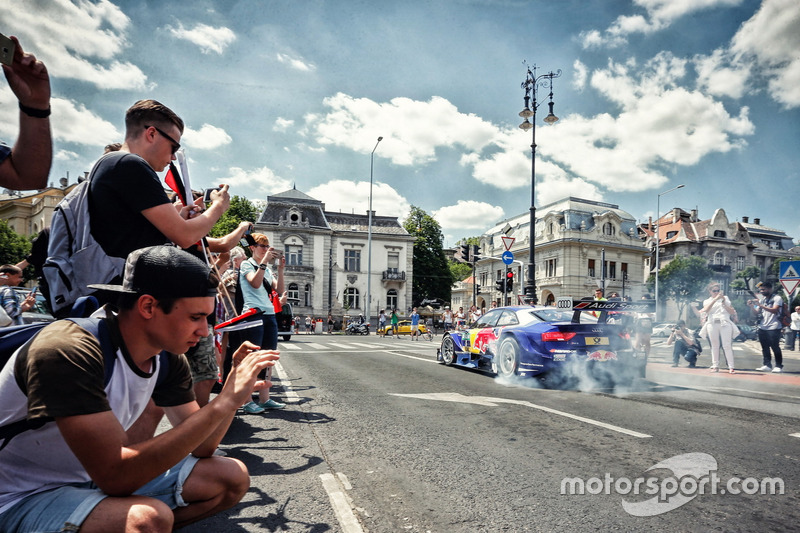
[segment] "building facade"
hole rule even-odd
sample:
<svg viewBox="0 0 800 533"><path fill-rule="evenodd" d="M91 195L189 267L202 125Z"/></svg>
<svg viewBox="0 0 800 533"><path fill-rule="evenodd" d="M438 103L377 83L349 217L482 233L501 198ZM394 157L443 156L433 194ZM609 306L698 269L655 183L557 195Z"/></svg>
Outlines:
<svg viewBox="0 0 800 533"><path fill-rule="evenodd" d="M413 237L409 235L395 217L372 215L372 264L369 272L368 244L369 214L350 214L326 211L324 203L295 189L267 197L267 204L255 224L255 231L267 235L272 246L284 250L286 261L285 277L287 290L296 315L325 317L329 311L335 316L369 314L373 321L381 309L397 309L402 315L411 304L413 269ZM370 278L371 310L367 313L367 290Z"/></svg>
<svg viewBox="0 0 800 533"><path fill-rule="evenodd" d="M61 178L59 187L52 186L36 191L16 191L4 190L0 197L0 220L5 220L13 231L19 234L27 236L37 235L42 229L49 227L55 207L78 183L69 184L67 178ZM83 181L84 177L78 180Z"/></svg>
<svg viewBox="0 0 800 533"><path fill-rule="evenodd" d="M614 204L569 197L537 209L535 229L535 264L537 299L540 304L553 304L558 297L591 298L596 287L604 288L607 294L613 291L637 299L644 293L643 264L650 252L639 237L635 218ZM506 266L500 258L512 238L514 243L507 247L515 257L509 268L514 275L513 287L505 303L519 303L524 290L529 254L529 212L498 223L481 236L481 256L475 271L476 281L481 291L476 301L479 307L490 307L492 302L503 305L503 294L496 289L496 281L506 276Z"/></svg>

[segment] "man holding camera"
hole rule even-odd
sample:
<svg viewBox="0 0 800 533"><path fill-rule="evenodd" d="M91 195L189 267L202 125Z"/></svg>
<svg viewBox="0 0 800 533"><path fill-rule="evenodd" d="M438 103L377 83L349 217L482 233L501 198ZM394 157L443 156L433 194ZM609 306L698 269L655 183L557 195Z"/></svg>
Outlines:
<svg viewBox="0 0 800 533"><path fill-rule="evenodd" d="M762 350L763 365L755 370L766 372L782 373L782 353L780 345L782 325L780 319L777 314L783 305L783 301L780 296L772 292L773 286L771 282L761 282L758 286L761 297L757 300L749 300L748 304L752 306L753 312L759 315L758 337ZM774 353L775 364L773 368L770 350Z"/></svg>
<svg viewBox="0 0 800 533"><path fill-rule="evenodd" d="M677 324L672 328L672 332L667 342L667 346L674 344L673 353L673 362L672 367L678 367L680 358L682 357L689 362L688 368L695 368L698 355L702 350L700 342L691 331L686 328L686 324L684 320L679 320Z"/></svg>

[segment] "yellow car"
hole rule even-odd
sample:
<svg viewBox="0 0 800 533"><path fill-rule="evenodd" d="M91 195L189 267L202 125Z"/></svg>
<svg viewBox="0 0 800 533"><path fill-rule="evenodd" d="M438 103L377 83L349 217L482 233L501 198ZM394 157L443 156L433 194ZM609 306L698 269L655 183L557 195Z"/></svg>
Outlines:
<svg viewBox="0 0 800 533"><path fill-rule="evenodd" d="M398 323L398 335L411 335L411 320L400 320ZM380 328L378 331L378 335L392 335L392 328L391 324L387 324L384 328ZM418 326L418 331L420 335L429 334L429 330L424 324L420 322Z"/></svg>

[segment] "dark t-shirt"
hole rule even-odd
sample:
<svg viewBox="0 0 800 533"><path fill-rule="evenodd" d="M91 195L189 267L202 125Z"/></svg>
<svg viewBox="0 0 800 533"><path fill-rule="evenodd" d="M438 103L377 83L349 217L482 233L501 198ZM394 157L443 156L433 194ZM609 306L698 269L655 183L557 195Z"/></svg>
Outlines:
<svg viewBox="0 0 800 533"><path fill-rule="evenodd" d="M137 155L126 152L115 152L106 155L98 162L92 178L89 199L89 207L91 231L95 239L109 256L125 258L131 251L145 247L164 244L168 242L167 238L140 213L144 210L170 202L157 175L145 160Z"/></svg>

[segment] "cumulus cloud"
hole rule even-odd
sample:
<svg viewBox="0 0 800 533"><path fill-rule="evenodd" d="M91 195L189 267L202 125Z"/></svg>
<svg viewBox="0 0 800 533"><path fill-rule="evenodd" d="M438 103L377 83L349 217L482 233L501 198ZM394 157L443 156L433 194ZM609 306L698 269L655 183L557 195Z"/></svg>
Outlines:
<svg viewBox="0 0 800 533"><path fill-rule="evenodd" d="M266 167L262 167L249 170L238 167L231 167L227 172L227 176L220 179L220 183L225 183L229 185L233 194L237 194L236 189L241 190L246 188L258 191L267 194L277 193L285 191L292 187L292 183L288 180L280 177L272 170Z"/></svg>
<svg viewBox="0 0 800 533"><path fill-rule="evenodd" d="M231 143L232 139L225 130L209 124L203 124L199 130L193 130L187 126L181 139L181 144L189 147L201 150L211 150Z"/></svg>
<svg viewBox="0 0 800 533"><path fill-rule="evenodd" d="M311 63L306 62L305 60L299 57L293 57L287 54L281 53L276 54L277 59L280 63L288 65L291 68L303 72L311 72L316 70L316 66Z"/></svg>
<svg viewBox="0 0 800 533"><path fill-rule="evenodd" d="M325 202L326 210L333 211L354 212L358 214L367 214L369 205L369 182L365 181L333 180L315 187L308 191L308 195ZM402 195L389 185L385 183L375 182L373 186L373 199L372 206L377 216L396 216L402 221L410 211L410 203Z"/></svg>
<svg viewBox="0 0 800 533"><path fill-rule="evenodd" d="M120 8L107 0L95 2L80 2L78 6L69 1L61 1L41 2L32 10L29 2L12 2L0 9L0 25L13 29L26 49L34 51L38 58L44 61L52 78L76 79L91 83L102 89L146 90L153 87L139 67L131 63L115 59L130 45L126 33L130 20Z"/></svg>
<svg viewBox="0 0 800 533"><path fill-rule="evenodd" d="M459 200L456 205L446 206L432 212L431 216L437 220L444 231L451 229L483 230L494 221L501 220L505 215L503 208L499 206L495 206L485 202L469 200L469 201Z"/></svg>
<svg viewBox="0 0 800 533"><path fill-rule="evenodd" d="M294 120L286 119L279 116L275 121L273 127L273 131L284 132L294 125L295 121Z"/></svg>
<svg viewBox="0 0 800 533"><path fill-rule="evenodd" d="M191 28L186 28L179 22L177 28L169 28L169 33L175 38L187 41L198 46L205 55L213 52L221 55L230 44L236 40L236 35L232 30L226 27L214 27L200 23Z"/></svg>

